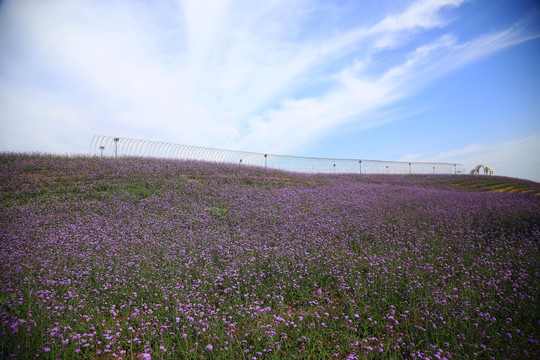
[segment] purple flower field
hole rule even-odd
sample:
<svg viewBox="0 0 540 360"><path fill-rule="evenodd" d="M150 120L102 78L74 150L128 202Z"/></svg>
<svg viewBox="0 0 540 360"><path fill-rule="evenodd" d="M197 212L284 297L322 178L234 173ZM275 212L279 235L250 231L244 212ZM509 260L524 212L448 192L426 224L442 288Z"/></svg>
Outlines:
<svg viewBox="0 0 540 360"><path fill-rule="evenodd" d="M471 190L477 184L491 180L493 189L503 186L538 188L538 184L508 178L458 175L301 175L235 165L220 165L189 161L129 158L70 157L0 153L1 216L0 221L0 316L1 358L28 359L389 359L506 359L540 358L540 312L538 307L540 286L540 196L530 193L503 193Z"/></svg>

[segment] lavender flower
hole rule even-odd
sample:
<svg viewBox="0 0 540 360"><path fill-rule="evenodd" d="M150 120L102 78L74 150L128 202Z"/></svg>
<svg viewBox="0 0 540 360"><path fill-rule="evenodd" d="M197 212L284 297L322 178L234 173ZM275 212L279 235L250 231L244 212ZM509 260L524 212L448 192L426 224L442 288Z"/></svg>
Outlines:
<svg viewBox="0 0 540 360"><path fill-rule="evenodd" d="M503 193L473 190L475 186L484 190L514 183L536 192L537 185L506 178L420 175L310 175L190 161L129 158L74 158L39 155L0 154L0 282L2 287L0 329L5 346L1 358L65 358L80 350L79 356L151 359L152 353L163 359L194 358L206 350L222 358L310 357L369 358L376 352L380 358L465 358L471 355L516 358L534 354L538 343L536 307L540 262L536 251L540 236L540 197L531 193Z"/></svg>

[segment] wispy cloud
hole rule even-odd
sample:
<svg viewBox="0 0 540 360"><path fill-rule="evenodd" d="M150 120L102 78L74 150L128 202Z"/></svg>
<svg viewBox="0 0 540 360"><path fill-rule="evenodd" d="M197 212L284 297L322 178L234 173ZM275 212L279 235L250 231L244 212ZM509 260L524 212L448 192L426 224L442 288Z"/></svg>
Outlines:
<svg viewBox="0 0 540 360"><path fill-rule="evenodd" d="M368 32L378 36L375 40L375 47L381 49L381 48L396 47L409 33L433 28L441 28L448 24L450 21L440 14L441 9L448 7L458 7L467 0L450 0L434 1L424 0L415 2L403 12L398 14L389 16L371 28Z"/></svg>
<svg viewBox="0 0 540 360"><path fill-rule="evenodd" d="M424 154L422 153L409 153L404 155L399 159L396 160L398 161L416 161L420 159L421 159Z"/></svg>
<svg viewBox="0 0 540 360"><path fill-rule="evenodd" d="M326 93L318 97L284 101L279 108L273 109L256 118L250 132L243 139L243 147L256 147L258 143L288 151L292 150L290 145L302 143L309 139L317 139L333 128L347 122L363 123L363 128L369 128L380 124L380 120L373 121L373 117L368 115L412 94L421 87L454 70L495 52L537 36L530 36L522 27L513 26L502 31L494 33L460 44L455 37L449 34L440 37L430 43L420 46L406 56L402 63L389 68L380 76L374 76L368 70L371 64L353 64L344 68L333 77L334 87ZM275 144L268 144L266 139L274 139ZM289 135L284 138L279 136L280 133Z"/></svg>
<svg viewBox="0 0 540 360"><path fill-rule="evenodd" d="M540 135L536 134L525 137L497 143L477 143L461 148L442 153L435 156L421 159L427 161L453 161L462 163L467 170L473 169L477 164L483 164L493 169L497 175L530 179L540 182L540 148Z"/></svg>
<svg viewBox="0 0 540 360"><path fill-rule="evenodd" d="M463 0L417 1L368 23L342 25L328 14L340 14L339 5L323 5L309 0L248 2L229 0L164 2L154 3L126 1L59 1L8 0L0 6L0 94L0 117L3 122L21 122L15 131L21 136L35 132L32 119L38 116L41 124L57 124L40 129L40 139L54 139L58 128L71 129L82 137L102 133L229 148L280 153L294 151L318 139L343 124L354 123L361 129L378 125L370 115L410 95L424 84L494 52L535 37L520 24L464 42L449 33L409 49L415 35L435 29L443 29L452 22L445 12L462 6ZM392 65L381 65L378 56L397 49L403 50ZM6 134L1 140L4 144L11 141Z"/></svg>
<svg viewBox="0 0 540 360"><path fill-rule="evenodd" d="M451 150L443 153L438 154L429 158L430 161L447 161L453 159L462 158L462 157L481 152L486 149L485 145L479 143L475 143L467 146L463 148Z"/></svg>

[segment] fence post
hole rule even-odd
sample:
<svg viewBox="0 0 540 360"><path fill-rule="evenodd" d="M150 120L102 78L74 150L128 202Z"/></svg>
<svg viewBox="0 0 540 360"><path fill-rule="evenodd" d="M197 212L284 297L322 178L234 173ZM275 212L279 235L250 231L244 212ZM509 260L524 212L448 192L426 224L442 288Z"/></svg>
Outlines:
<svg viewBox="0 0 540 360"><path fill-rule="evenodd" d="M117 156L117 151L119 139L120 138L116 137L113 139L115 143L115 159Z"/></svg>

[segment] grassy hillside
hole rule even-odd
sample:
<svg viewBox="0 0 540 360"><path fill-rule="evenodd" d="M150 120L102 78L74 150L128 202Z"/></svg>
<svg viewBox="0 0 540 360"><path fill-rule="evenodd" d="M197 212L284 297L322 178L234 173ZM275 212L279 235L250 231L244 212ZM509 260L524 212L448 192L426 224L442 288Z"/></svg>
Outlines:
<svg viewBox="0 0 540 360"><path fill-rule="evenodd" d="M77 158L21 154L0 154L0 284L1 356L18 358L177 359L303 359L518 358L540 358L538 297L540 288L540 184L507 178L461 175L303 175L232 165L218 165L198 162L129 158Z"/></svg>

